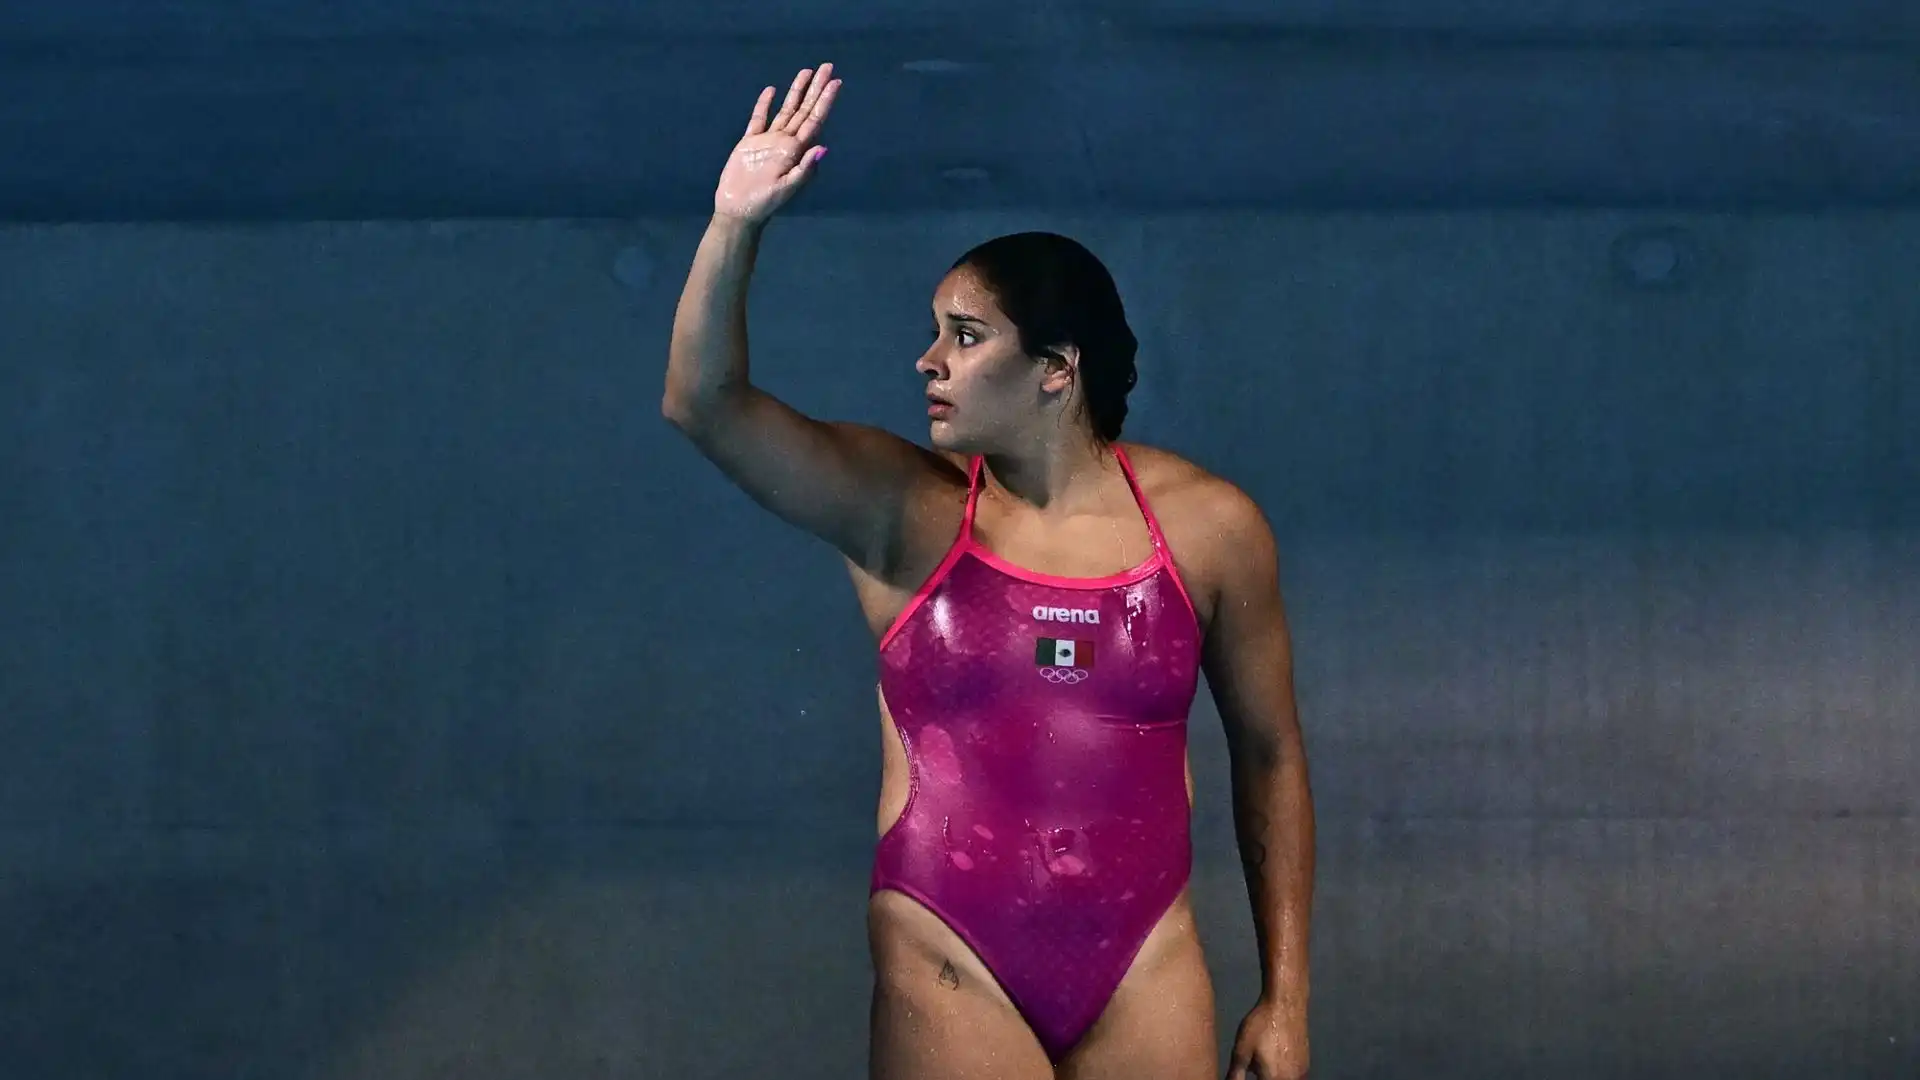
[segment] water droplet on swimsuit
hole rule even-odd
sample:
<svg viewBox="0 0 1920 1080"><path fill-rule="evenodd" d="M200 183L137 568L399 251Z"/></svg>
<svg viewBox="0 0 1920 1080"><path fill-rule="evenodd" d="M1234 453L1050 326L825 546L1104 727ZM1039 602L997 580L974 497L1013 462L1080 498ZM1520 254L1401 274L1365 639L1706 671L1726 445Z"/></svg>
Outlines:
<svg viewBox="0 0 1920 1080"><path fill-rule="evenodd" d="M950 852L950 859L954 866L963 871L968 871L974 868L974 861L963 852Z"/></svg>
<svg viewBox="0 0 1920 1080"><path fill-rule="evenodd" d="M1111 939L1101 939L1097 944L1097 948L1101 950L1108 949L1112 944Z"/></svg>
<svg viewBox="0 0 1920 1080"><path fill-rule="evenodd" d="M994 840L994 834L987 826L977 824L971 829L975 834L985 840Z"/></svg>
<svg viewBox="0 0 1920 1080"><path fill-rule="evenodd" d="M1135 898L1137 894L1132 890L1127 890L1118 897L1118 900L1122 902L1129 901Z"/></svg>
<svg viewBox="0 0 1920 1080"><path fill-rule="evenodd" d="M1064 877L1080 876L1086 872L1087 867L1084 861L1074 855L1064 855L1049 861L1048 868L1054 873Z"/></svg>

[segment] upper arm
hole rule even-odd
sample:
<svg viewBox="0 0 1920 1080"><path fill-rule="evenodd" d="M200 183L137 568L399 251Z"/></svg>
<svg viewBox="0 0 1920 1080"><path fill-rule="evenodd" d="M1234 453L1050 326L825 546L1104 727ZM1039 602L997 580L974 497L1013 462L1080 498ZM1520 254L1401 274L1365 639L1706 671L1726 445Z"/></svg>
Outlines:
<svg viewBox="0 0 1920 1080"><path fill-rule="evenodd" d="M1211 559L1212 613L1205 635L1203 662L1208 682L1229 737L1238 746L1270 749L1299 736L1294 690L1291 639L1280 585L1277 548L1270 525L1250 499L1235 489L1214 508L1215 546Z"/></svg>
<svg viewBox="0 0 1920 1080"><path fill-rule="evenodd" d="M753 500L783 520L826 541L861 568L881 578L901 562L912 539L911 525L922 502L953 480L954 467L936 455L880 428L816 420L749 384L692 416L669 416L702 453Z"/></svg>

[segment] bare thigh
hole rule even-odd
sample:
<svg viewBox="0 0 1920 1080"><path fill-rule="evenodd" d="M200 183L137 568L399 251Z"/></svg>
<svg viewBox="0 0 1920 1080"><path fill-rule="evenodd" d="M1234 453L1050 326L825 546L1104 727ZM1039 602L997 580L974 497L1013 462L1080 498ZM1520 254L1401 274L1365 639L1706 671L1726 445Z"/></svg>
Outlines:
<svg viewBox="0 0 1920 1080"><path fill-rule="evenodd" d="M1059 1071L1060 1080L1218 1080L1218 1051L1212 986L1190 907L1183 899L1157 927L1099 1019Z"/></svg>
<svg viewBox="0 0 1920 1080"><path fill-rule="evenodd" d="M923 907L898 893L881 893L870 904L869 929L875 967L875 981L871 1015L870 1076L873 1080L1053 1080L1054 1070L1031 1029L971 950Z"/></svg>

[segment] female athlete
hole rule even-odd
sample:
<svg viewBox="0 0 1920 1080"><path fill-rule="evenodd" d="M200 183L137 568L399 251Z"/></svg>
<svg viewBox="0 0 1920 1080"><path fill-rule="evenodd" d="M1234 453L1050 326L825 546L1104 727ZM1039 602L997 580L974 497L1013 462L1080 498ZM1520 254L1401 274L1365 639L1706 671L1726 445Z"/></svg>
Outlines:
<svg viewBox="0 0 1920 1080"><path fill-rule="evenodd" d="M871 1075L880 1080L1205 1080L1218 1075L1213 993L1189 898L1191 779L1186 747L1187 716L1203 671L1228 731L1235 824L1253 908L1263 991L1238 1029L1228 1075L1233 1080L1296 1080L1307 1072L1308 933L1313 865L1313 818L1273 536L1261 513L1242 491L1169 452L1118 441L1135 377L1135 341L1111 275L1085 247L1058 235L1028 232L989 241L961 258L937 285L932 304L933 342L916 366L926 381L930 445L924 449L876 428L811 419L752 385L747 362L747 285L766 223L820 167L817 137L841 86L829 65L799 72L777 114L768 87L727 163L675 317L662 412L733 482L778 517L825 540L843 554L877 645L885 764L868 915L872 956Z"/></svg>

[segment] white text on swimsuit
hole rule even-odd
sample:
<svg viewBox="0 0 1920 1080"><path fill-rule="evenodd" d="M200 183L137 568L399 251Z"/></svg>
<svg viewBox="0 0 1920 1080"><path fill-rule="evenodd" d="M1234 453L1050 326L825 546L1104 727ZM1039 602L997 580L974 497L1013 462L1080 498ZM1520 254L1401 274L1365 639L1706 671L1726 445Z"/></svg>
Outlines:
<svg viewBox="0 0 1920 1080"><path fill-rule="evenodd" d="M1098 609L1075 609L1040 606L1035 606L1032 610L1032 617L1038 621L1098 625L1100 621Z"/></svg>

